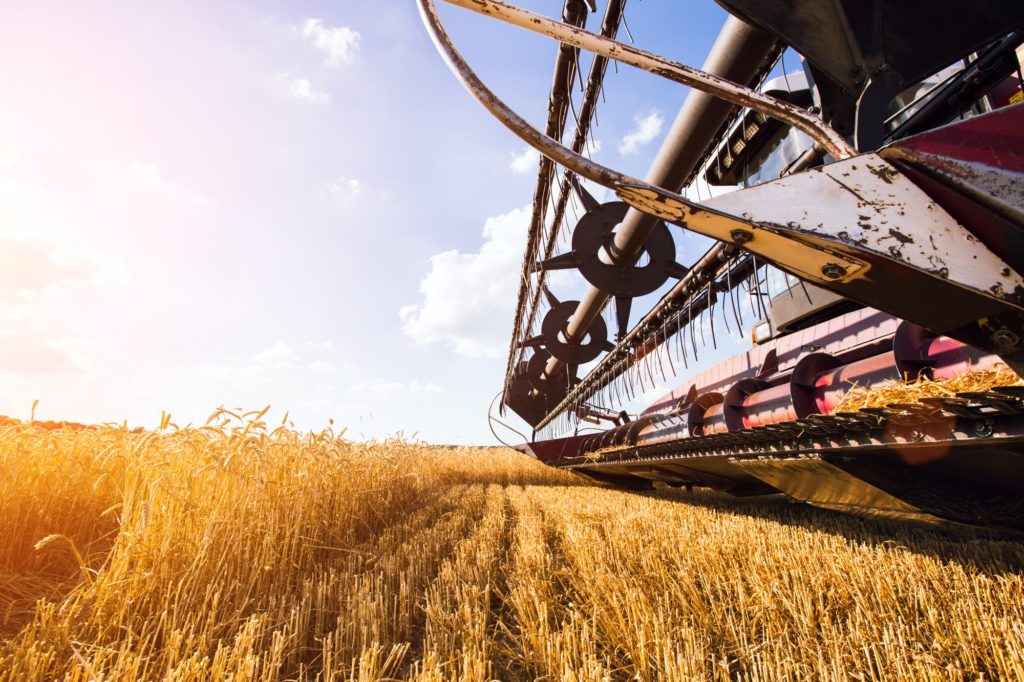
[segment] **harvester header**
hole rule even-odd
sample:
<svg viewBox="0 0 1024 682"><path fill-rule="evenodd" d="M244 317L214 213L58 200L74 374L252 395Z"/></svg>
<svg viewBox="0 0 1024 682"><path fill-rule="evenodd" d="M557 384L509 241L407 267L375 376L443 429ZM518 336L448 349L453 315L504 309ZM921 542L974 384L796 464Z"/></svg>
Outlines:
<svg viewBox="0 0 1024 682"><path fill-rule="evenodd" d="M425 26L454 73L493 116L541 155L501 403L534 429L523 449L545 462L614 485L641 489L657 483L708 486L738 495L780 493L825 507L1024 530L1024 270L1024 95L1020 61L1024 6L1007 0L974 5L945 1L921 8L904 3L720 1L730 15L702 68L689 67L618 40L626 1L608 0L597 32L586 27L597 3L566 0L559 21L495 0L445 0L558 42L545 130L537 129L505 104L478 78L445 31L433 0L418 0ZM588 141L609 60L643 70L690 91L645 178L634 178L590 159ZM896 403L852 405L851 394L908 381L961 387ZM750 335L752 348L699 372L703 347L716 341L724 333ZM562 300L548 279L553 270L575 271L587 284L579 300ZM697 257L681 253L676 241L686 231L709 237L711 248ZM676 380L678 387L631 415L625 410L644 393ZM770 77L785 51L798 55L803 69L778 80ZM735 187L710 199L692 199L697 184ZM583 180L609 188L617 200L598 203ZM661 299L639 317L632 302L661 290ZM583 215L569 225L568 203L580 203ZM581 50L594 54L585 80ZM570 109L577 129L565 136ZM556 254L560 236L571 248ZM580 420L606 428L583 430Z"/></svg>

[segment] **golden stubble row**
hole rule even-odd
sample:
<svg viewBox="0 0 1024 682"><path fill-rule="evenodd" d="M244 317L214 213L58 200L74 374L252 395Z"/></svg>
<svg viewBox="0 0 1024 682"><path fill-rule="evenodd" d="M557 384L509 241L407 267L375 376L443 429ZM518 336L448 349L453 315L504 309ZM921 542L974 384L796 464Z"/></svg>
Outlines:
<svg viewBox="0 0 1024 682"><path fill-rule="evenodd" d="M308 435L266 425L262 413L221 413L206 426L137 434L113 426L74 430L10 424L0 429L0 680L523 680L1024 679L1024 551L1019 543L947 535L932 529L863 520L772 500L739 501L712 493L667 491L639 494L603 489L509 451L434 447L397 441L353 444L328 431Z"/></svg>
<svg viewBox="0 0 1024 682"><path fill-rule="evenodd" d="M206 427L138 434L114 427L52 430L28 425L0 426L0 536L5 539L0 557L0 623L5 640L0 651L0 679L375 679L389 670L410 669L413 644L424 636L424 596L452 549L476 532L486 502L486 485L576 480L513 453L468 448L444 449L396 441L367 444L347 442L330 432L300 434L283 427L271 430L255 414L214 418Z"/></svg>
<svg viewBox="0 0 1024 682"><path fill-rule="evenodd" d="M892 539L878 538L876 523L819 512L808 518L806 509L783 504L734 503L696 493L690 505L679 505L678 494L664 500L603 490L574 490L555 497L542 489L531 489L532 505L545 515L556 539L547 552L563 557L558 591L573 612L562 622L589 615L591 633L580 638L606 643L598 650L611 670L648 679L1024 679L1024 582L1020 573L1024 558L1019 545L947 537L932 530L891 527ZM754 516L739 512L750 505Z"/></svg>

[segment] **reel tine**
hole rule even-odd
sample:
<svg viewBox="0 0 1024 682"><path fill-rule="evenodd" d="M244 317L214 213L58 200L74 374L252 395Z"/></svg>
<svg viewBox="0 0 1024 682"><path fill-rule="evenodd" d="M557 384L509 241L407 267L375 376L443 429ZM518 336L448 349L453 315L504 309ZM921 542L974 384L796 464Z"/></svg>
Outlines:
<svg viewBox="0 0 1024 682"><path fill-rule="evenodd" d="M655 334L656 344L656 358L659 370L663 381L667 381L667 377L664 366L665 362L664 355L665 350L664 345L665 338L664 335L661 342L657 342L657 331ZM659 331L663 331L660 328Z"/></svg>
<svg viewBox="0 0 1024 682"><path fill-rule="evenodd" d="M756 257L752 256L754 259L754 270L755 276L754 280L756 289L756 297L759 313L759 319L763 319L767 317L767 313L764 308L764 304L761 292L759 271L761 266L758 265Z"/></svg>
<svg viewBox="0 0 1024 682"><path fill-rule="evenodd" d="M632 298L628 296L615 296L616 334L616 341L620 340L625 337L628 331L629 318L631 310Z"/></svg>
<svg viewBox="0 0 1024 682"><path fill-rule="evenodd" d="M678 346L680 350L684 365L688 370L688 360L685 341L685 327L682 323L681 314L676 319L676 334Z"/></svg>
<svg viewBox="0 0 1024 682"><path fill-rule="evenodd" d="M727 269L727 283L729 290L730 298L733 311L737 324L738 334L742 335L742 331L743 323L740 308L737 304L735 288L731 285L731 278L732 266Z"/></svg>
<svg viewBox="0 0 1024 682"><path fill-rule="evenodd" d="M702 347L706 347L706 342L704 330L703 318L704 310L701 310L699 314L698 324L700 332L701 341Z"/></svg>
<svg viewBox="0 0 1024 682"><path fill-rule="evenodd" d="M639 381L639 365L638 361L634 361L631 366L633 376L630 379L627 383L627 386L630 392L631 401L636 399L636 385Z"/></svg>
<svg viewBox="0 0 1024 682"><path fill-rule="evenodd" d="M643 362L642 358L638 358L634 366L635 368L635 377L634 390L636 395L637 386L639 386L639 392L642 393L645 389L643 377Z"/></svg>
<svg viewBox="0 0 1024 682"><path fill-rule="evenodd" d="M723 318L723 322L726 328L727 334L732 335L731 328L728 321L728 314L723 301L723 310L722 314Z"/></svg>
<svg viewBox="0 0 1024 682"><path fill-rule="evenodd" d="M657 332L654 332L654 356L651 360L651 365L653 365L662 376L662 380L665 381L665 362L662 358L662 347L657 341ZM658 381L654 381L655 385Z"/></svg>
<svg viewBox="0 0 1024 682"><path fill-rule="evenodd" d="M709 283L708 289L709 313L709 324L713 347L717 350L717 343L714 324L714 306L718 296L713 296L712 288Z"/></svg>
<svg viewBox="0 0 1024 682"><path fill-rule="evenodd" d="M666 349L666 354L670 367L673 376L676 376L677 371L673 362L672 361L671 348L669 340L668 328L667 326L668 322L666 322L666 326L663 327L664 348Z"/></svg>
<svg viewBox="0 0 1024 682"><path fill-rule="evenodd" d="M754 286L751 280L751 277L756 278L756 269L755 273L747 278L747 292L748 306L750 307L751 315L755 322L756 322L759 317L757 310L754 305Z"/></svg>
<svg viewBox="0 0 1024 682"><path fill-rule="evenodd" d="M699 362L699 357L697 352L695 332L693 326L691 302L689 300L687 304L688 318L687 326L689 327L691 346L693 350L694 358L695 362Z"/></svg>

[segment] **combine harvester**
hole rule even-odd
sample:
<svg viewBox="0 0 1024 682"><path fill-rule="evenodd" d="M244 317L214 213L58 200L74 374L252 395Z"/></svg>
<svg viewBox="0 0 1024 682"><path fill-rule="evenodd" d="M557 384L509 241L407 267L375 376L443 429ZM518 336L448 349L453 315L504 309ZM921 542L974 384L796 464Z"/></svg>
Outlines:
<svg viewBox="0 0 1024 682"><path fill-rule="evenodd" d="M559 41L546 130L536 130L482 84L449 40L432 0L419 0L423 19L439 50L475 98L516 135L542 153L507 370L500 402L533 427L533 438L521 448L547 463L618 487L706 486L736 495L782 494L823 507L1023 531L1024 527L1024 386L1010 385L849 411L835 410L844 392L922 377L937 380L1000 366L1024 374L1024 110L1021 69L1024 3L1016 1L899 3L816 0L718 0L731 15L700 71L617 41L625 0L608 0L598 34L585 29L594 1L566 0L560 22L491 0L446 1ZM609 59L692 88L644 181L601 166L584 153ZM700 372L632 417L622 409L661 379L682 375L700 352L700 338L715 337L717 323L752 331L752 348ZM559 301L547 287L547 272L574 268L588 283L581 300ZM674 240L687 229L715 240L704 255L682 264ZM698 181L740 189L695 203L682 190ZM800 54L804 71L768 80L784 49ZM631 302L665 287L674 285L631 327ZM562 145L574 82L582 89L571 146ZM610 188L620 201L600 204L585 190L580 177ZM568 226L566 205L577 197L586 213ZM555 254L558 237L571 228L571 251ZM581 72L580 50L594 53L587 76ZM607 429L580 433L580 421L607 424Z"/></svg>

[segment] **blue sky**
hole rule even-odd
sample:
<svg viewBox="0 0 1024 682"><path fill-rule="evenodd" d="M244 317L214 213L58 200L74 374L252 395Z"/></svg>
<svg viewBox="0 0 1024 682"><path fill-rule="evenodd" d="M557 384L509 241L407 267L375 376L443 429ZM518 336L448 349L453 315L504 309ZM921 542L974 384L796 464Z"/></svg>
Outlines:
<svg viewBox="0 0 1024 682"><path fill-rule="evenodd" d="M430 43L413 2L139 2L55 3L38 1L7 3L0 43L0 345L0 413L24 418L38 398L37 418L156 426L164 409L179 423L202 422L217 406L272 407L271 419L288 414L298 428L347 427L353 436L383 437L400 432L436 442L490 442L485 409L501 384L535 168L523 145L480 108L450 74ZM494 90L542 128L556 44L455 8L442 7L450 31L465 55ZM606 103L599 105L596 160L642 177L687 90L624 67L608 73ZM726 16L714 2L632 1L627 8L628 25L639 46L699 66ZM679 238L684 262L704 252L698 238ZM560 1L522 3L547 15L558 15ZM581 285L564 279L557 293L568 299ZM588 25L597 30L604 3Z"/></svg>

